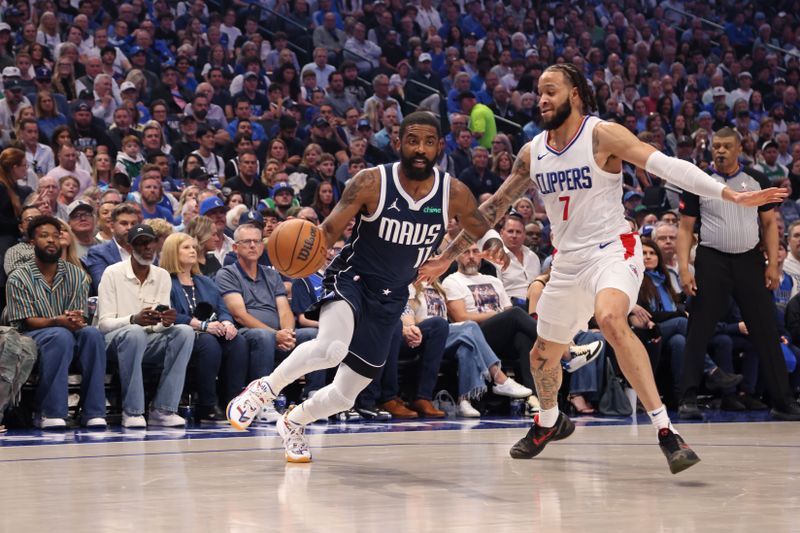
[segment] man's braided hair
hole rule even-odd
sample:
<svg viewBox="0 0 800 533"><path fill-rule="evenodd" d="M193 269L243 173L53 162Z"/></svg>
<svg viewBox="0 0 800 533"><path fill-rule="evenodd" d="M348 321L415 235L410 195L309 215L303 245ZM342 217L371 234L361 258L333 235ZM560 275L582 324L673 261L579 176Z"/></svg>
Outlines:
<svg viewBox="0 0 800 533"><path fill-rule="evenodd" d="M582 72L572 63L557 63L548 67L545 72L549 71L560 72L565 76L572 86L578 89L579 96L583 104L582 114L590 114L597 109L596 101L594 93Z"/></svg>

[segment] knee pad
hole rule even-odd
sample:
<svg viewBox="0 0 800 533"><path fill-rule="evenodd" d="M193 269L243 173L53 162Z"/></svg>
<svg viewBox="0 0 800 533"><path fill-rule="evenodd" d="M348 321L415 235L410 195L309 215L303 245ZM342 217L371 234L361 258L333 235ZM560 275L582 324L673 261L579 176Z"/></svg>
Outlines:
<svg viewBox="0 0 800 533"><path fill-rule="evenodd" d="M348 353L348 346L341 341L337 340L329 342L325 348L325 357L330 366L331 367L335 366L342 362Z"/></svg>
<svg viewBox="0 0 800 533"><path fill-rule="evenodd" d="M337 412L343 411L351 408L355 403L356 398L349 398L344 395L339 389L334 386L330 390L328 401L329 399L329 405L337 408Z"/></svg>

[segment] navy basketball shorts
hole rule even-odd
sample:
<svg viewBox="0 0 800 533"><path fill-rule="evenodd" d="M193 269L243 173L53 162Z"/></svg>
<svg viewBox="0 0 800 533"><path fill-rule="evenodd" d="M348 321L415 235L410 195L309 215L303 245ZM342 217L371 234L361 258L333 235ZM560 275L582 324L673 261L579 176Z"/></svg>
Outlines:
<svg viewBox="0 0 800 533"><path fill-rule="evenodd" d="M353 311L355 319L355 330L349 347L349 351L343 362L354 371L368 378L372 379L379 375L389 355L390 339L408 302L408 286L389 288L371 286L360 276L345 270L340 272L326 276L324 285L325 293L321 299L306 316L311 319L325 302L339 300L347 302Z"/></svg>

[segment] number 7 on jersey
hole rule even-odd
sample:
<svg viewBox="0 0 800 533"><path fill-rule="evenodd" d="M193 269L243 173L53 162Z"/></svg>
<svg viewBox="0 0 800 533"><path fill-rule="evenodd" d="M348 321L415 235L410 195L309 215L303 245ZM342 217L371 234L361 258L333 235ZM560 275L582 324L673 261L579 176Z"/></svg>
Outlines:
<svg viewBox="0 0 800 533"><path fill-rule="evenodd" d="M562 220L566 221L568 218L569 210L570 196L562 196L557 198L559 201L564 203L563 212L563 216Z"/></svg>

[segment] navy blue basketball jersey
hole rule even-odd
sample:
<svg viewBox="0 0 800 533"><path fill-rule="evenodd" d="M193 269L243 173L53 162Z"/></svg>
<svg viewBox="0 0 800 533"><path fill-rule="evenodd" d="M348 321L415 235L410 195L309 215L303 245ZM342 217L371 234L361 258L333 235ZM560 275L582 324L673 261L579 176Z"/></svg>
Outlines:
<svg viewBox="0 0 800 533"><path fill-rule="evenodd" d="M416 202L401 186L398 175L399 163L379 166L381 181L381 193L376 211L370 217L359 213L350 239L329 268L329 273L346 272L359 276L369 287L392 289L405 288L416 279L417 270L438 248L445 234L448 220L448 205L450 189L450 175L434 169L434 182L430 194Z"/></svg>

